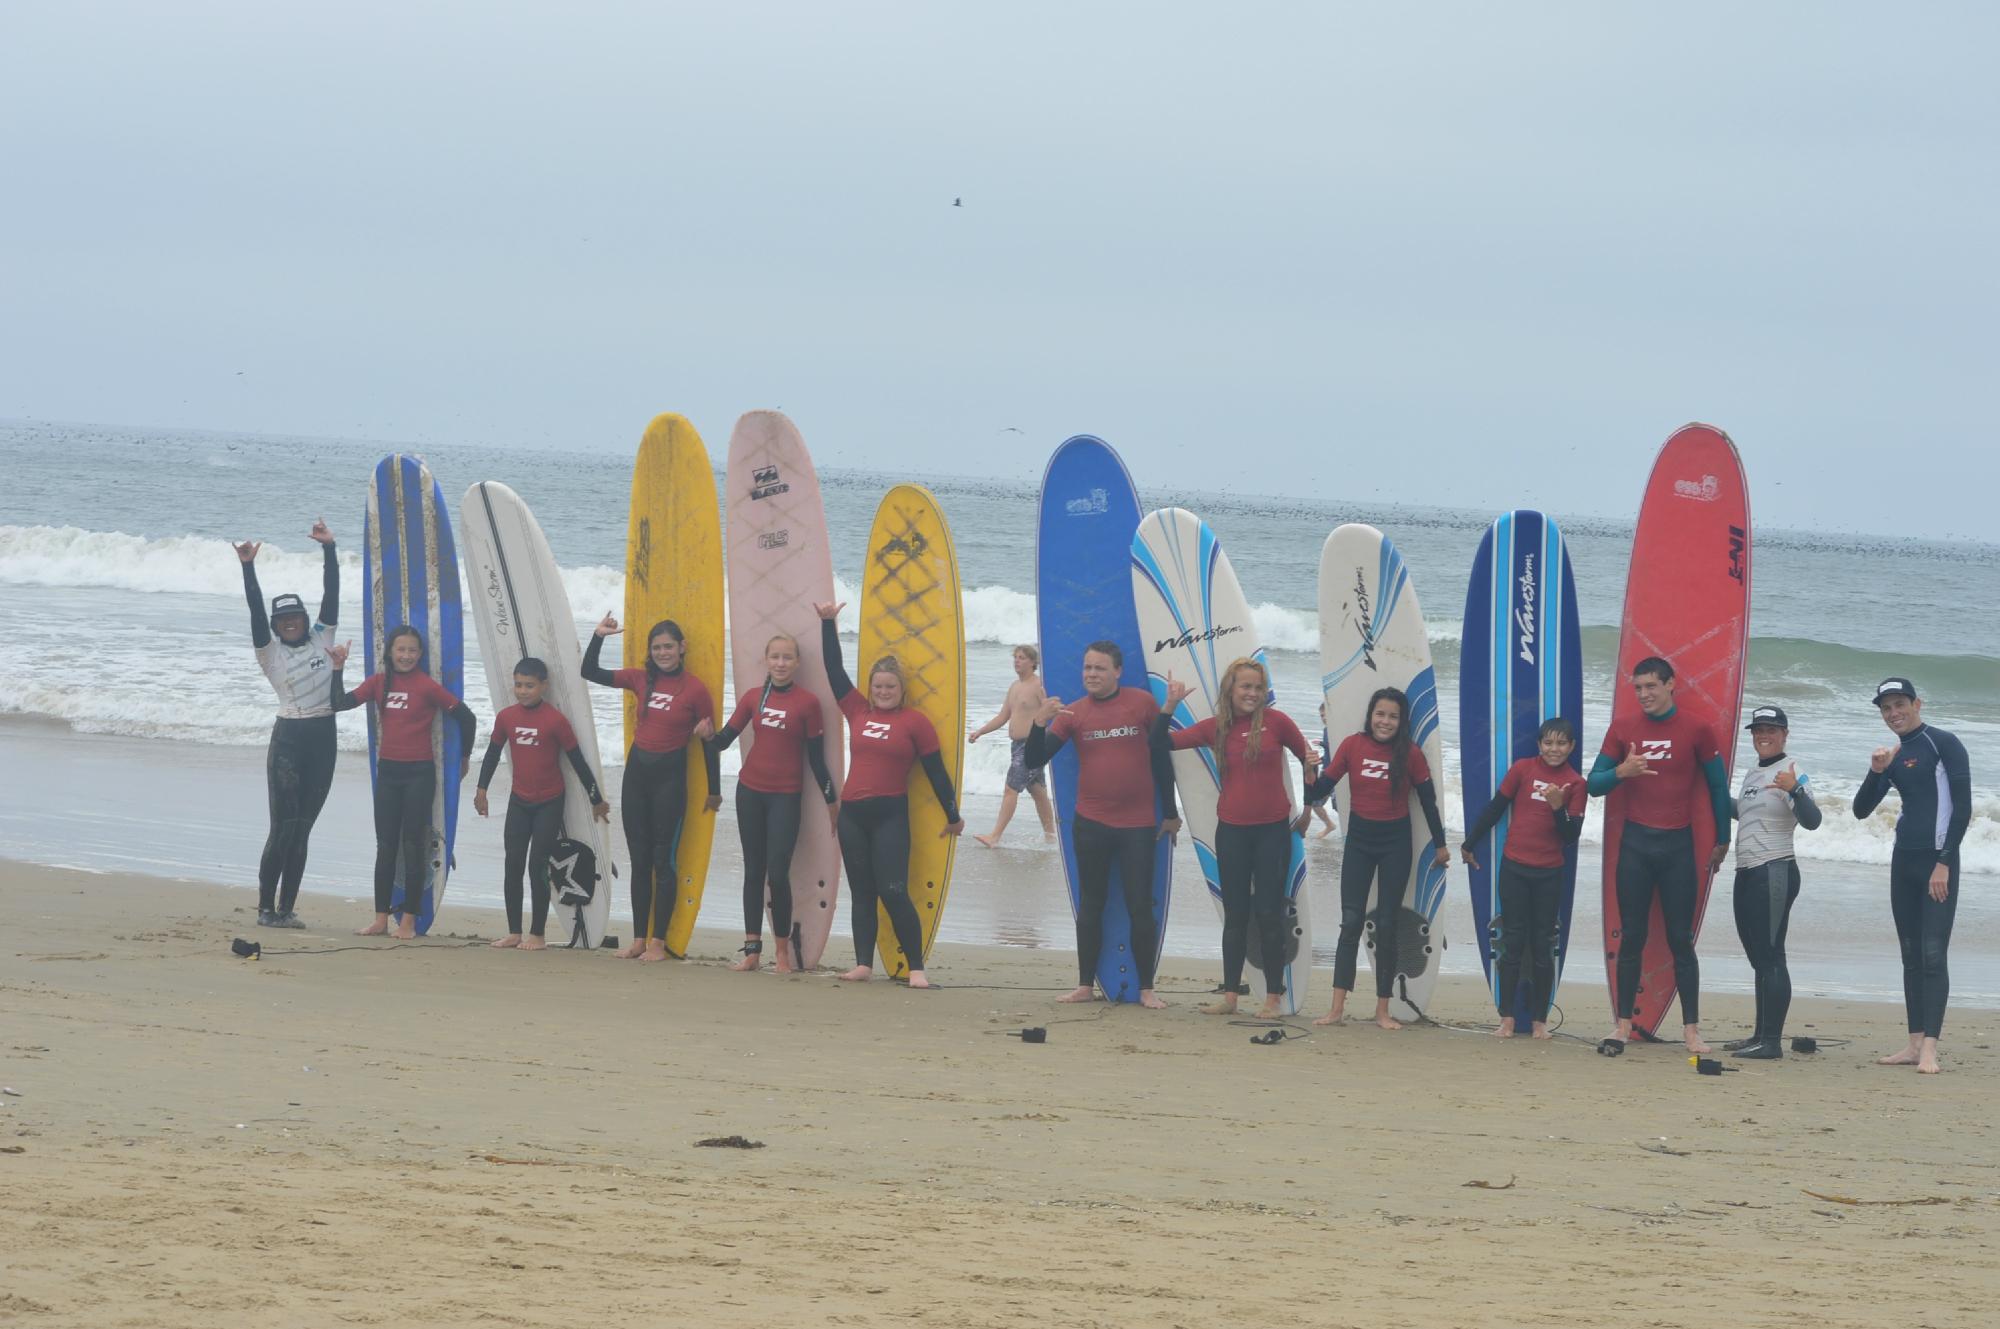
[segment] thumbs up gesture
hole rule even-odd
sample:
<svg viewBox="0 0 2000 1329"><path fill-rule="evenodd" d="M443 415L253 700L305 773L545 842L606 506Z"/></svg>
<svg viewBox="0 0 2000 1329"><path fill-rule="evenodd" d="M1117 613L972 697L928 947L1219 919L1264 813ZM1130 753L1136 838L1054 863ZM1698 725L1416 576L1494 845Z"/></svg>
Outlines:
<svg viewBox="0 0 2000 1329"><path fill-rule="evenodd" d="M1773 784L1788 795L1795 790L1799 782L1795 763L1789 763L1786 769L1777 773L1773 777Z"/></svg>

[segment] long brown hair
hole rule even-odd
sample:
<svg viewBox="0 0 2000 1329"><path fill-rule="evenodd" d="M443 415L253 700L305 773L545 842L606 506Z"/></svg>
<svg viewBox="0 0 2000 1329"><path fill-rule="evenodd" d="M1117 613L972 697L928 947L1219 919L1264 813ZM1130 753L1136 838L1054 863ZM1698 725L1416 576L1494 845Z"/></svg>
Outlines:
<svg viewBox="0 0 2000 1329"><path fill-rule="evenodd" d="M1377 703L1387 700L1397 705L1400 717L1397 732L1387 745L1390 750L1390 780L1393 799L1407 797L1410 788L1409 771L1410 755L1413 745L1410 731L1409 702L1405 693L1398 688L1387 687L1376 690L1370 697L1363 718L1361 732L1372 737L1372 715Z"/></svg>
<svg viewBox="0 0 2000 1329"><path fill-rule="evenodd" d="M1258 704L1248 713L1249 721L1245 755L1248 762L1254 763L1260 750L1270 684L1268 670L1262 662L1250 657L1238 657L1223 671L1214 705L1215 733L1212 746L1218 777L1226 768L1226 746L1229 733L1239 716L1234 709L1233 692L1237 674L1244 669L1256 670L1263 684Z"/></svg>

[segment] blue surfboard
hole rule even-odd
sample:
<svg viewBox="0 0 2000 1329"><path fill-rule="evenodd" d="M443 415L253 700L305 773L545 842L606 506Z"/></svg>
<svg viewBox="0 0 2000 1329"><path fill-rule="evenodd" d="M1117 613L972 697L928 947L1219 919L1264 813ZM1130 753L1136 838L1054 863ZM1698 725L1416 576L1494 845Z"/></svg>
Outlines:
<svg viewBox="0 0 2000 1329"><path fill-rule="evenodd" d="M1037 542L1038 627L1045 685L1050 695L1070 701L1082 695L1082 656L1088 642L1107 639L1120 645L1124 658L1122 686L1149 688L1134 606L1130 549L1142 513L1130 475L1113 448L1093 436L1076 436L1062 443L1050 460L1042 483ZM1097 966L1098 983L1109 1000L1136 1002L1140 994L1138 969L1131 951L1131 925L1115 870L1103 916L1103 943ZM1065 745L1048 766L1058 822L1060 844L1073 910L1080 907L1079 876L1072 833L1077 793L1077 762L1074 745ZM1155 852L1151 890L1159 937L1163 946L1171 896L1171 841L1162 838Z"/></svg>
<svg viewBox="0 0 2000 1329"><path fill-rule="evenodd" d="M1460 729L1463 810L1467 826L1484 812L1505 772L1516 760L1537 755L1540 727L1547 718L1567 717L1580 735L1570 764L1581 777L1583 714L1580 630L1571 563L1558 524L1538 511L1519 510L1500 516L1481 539L1470 576L1461 642ZM1500 913L1494 889L1509 824L1504 816L1485 842L1472 846L1482 866L1468 872L1479 949L1498 1010L1510 1011L1522 1029L1537 1015L1529 1010L1528 973L1524 964L1520 988L1512 994L1499 993L1494 962ZM1577 867L1577 846L1566 849L1556 953L1558 982L1567 950Z"/></svg>
<svg viewBox="0 0 2000 1329"><path fill-rule="evenodd" d="M464 698L464 639L458 563L448 512L441 489L421 459L395 453L382 459L371 474L364 517L364 676L380 671L382 647L390 631L405 624L416 627L426 642L421 667L455 696ZM433 724L433 750L440 774L434 802L424 898L416 904L417 932L428 934L440 905L451 868L460 790L459 770L464 753L458 724L441 718ZM374 707L367 706L371 778L375 777L379 738ZM409 909L400 862L391 911L399 920Z"/></svg>

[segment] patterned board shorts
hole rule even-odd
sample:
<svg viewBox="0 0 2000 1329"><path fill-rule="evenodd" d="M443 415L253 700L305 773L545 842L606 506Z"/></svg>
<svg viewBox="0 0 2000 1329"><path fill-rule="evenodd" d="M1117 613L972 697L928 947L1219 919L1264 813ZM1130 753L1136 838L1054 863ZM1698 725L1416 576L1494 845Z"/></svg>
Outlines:
<svg viewBox="0 0 2000 1329"><path fill-rule="evenodd" d="M1026 740L1011 740L1010 766L1006 778L1006 787L1016 793L1032 788L1042 787L1045 783L1045 769L1040 767L1029 770L1025 758Z"/></svg>

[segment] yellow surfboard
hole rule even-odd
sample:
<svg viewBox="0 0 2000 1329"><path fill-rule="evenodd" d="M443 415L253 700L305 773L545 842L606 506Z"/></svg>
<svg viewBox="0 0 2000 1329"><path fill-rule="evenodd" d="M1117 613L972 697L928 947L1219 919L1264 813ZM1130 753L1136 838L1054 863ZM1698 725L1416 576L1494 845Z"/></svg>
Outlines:
<svg viewBox="0 0 2000 1329"><path fill-rule="evenodd" d="M868 666L885 654L899 658L908 683L905 705L921 711L932 723L940 740L941 756L961 802L965 724L965 640L958 565L950 530L934 496L922 486L902 484L888 491L878 508L869 537L861 590L859 648L853 671L856 686L866 691ZM945 905L957 840L940 834L947 823L921 765L912 767L909 784L911 842L909 893L921 920L926 955L933 945ZM879 951L888 974L903 978L911 968L880 905Z"/></svg>
<svg viewBox="0 0 2000 1329"><path fill-rule="evenodd" d="M686 667L705 684L719 713L724 704L724 594L720 512L715 478L705 447L696 429L679 414L662 414L646 428L635 462L629 519L623 628L623 663L626 668L644 668L649 630L662 619L674 619L686 635ZM702 897L711 854L715 817L704 809L710 791L700 742L688 747L687 805L676 859L677 896L664 942L676 954L686 953ZM636 731L638 697L625 693L624 734L628 754Z"/></svg>

